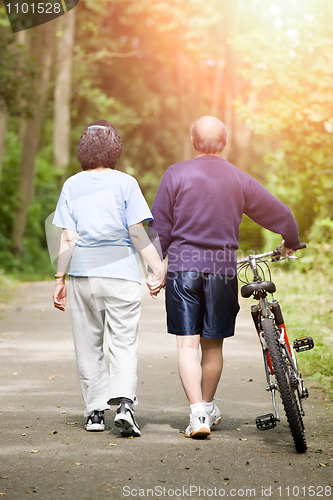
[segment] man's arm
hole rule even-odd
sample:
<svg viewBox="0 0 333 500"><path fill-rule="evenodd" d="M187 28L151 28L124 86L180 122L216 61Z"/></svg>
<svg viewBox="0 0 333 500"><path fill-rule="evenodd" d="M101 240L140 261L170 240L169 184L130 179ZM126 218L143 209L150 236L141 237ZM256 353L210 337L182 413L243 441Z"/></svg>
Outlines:
<svg viewBox="0 0 333 500"><path fill-rule="evenodd" d="M300 242L297 223L288 206L284 204L271 194L271 193L252 177L248 176L248 183L246 187L244 196L245 204L244 213L264 228L281 235L284 241L283 247L290 250L297 248L300 244Z"/></svg>
<svg viewBox="0 0 333 500"><path fill-rule="evenodd" d="M169 247L172 242L173 216L173 209L175 202L175 194L176 190L175 185L175 175L169 166L163 177L157 192L152 208L152 212L154 219L149 224L149 235L152 240L154 240L154 236L158 235L158 239L162 250L163 259L166 257Z"/></svg>

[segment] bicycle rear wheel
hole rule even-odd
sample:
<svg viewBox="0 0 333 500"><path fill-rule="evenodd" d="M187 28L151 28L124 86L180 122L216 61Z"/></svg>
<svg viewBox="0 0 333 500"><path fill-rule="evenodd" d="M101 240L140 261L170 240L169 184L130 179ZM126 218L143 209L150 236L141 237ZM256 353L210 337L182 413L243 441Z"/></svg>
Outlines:
<svg viewBox="0 0 333 500"><path fill-rule="evenodd" d="M279 343L275 325L273 319L263 319L262 324L264 335L270 354L274 373L282 402L296 449L298 453L304 453L307 449L307 445L304 430L304 426L301 413L295 392L295 386L292 382L286 360L282 348Z"/></svg>

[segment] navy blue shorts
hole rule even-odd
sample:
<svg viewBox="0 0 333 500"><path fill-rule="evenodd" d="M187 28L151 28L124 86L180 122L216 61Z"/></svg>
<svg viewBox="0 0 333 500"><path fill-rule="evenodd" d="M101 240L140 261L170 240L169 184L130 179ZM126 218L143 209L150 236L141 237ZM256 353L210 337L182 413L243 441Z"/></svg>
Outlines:
<svg viewBox="0 0 333 500"><path fill-rule="evenodd" d="M210 274L197 272L177 271L177 272L167 272L166 293L167 327L169 333L179 335L191 335L200 334L203 338L221 339L234 335L235 321L239 309L238 298L238 286L237 277L217 274Z"/></svg>

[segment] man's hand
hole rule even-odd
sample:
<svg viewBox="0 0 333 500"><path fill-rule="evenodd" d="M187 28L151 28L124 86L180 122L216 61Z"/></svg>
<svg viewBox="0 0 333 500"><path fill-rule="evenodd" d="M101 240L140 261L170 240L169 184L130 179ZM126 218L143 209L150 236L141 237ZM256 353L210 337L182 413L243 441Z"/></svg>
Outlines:
<svg viewBox="0 0 333 500"><path fill-rule="evenodd" d="M294 250L289 248L285 246L285 242L286 241L282 240L281 247L281 252L283 256L287 258L291 255L295 253L295 251Z"/></svg>
<svg viewBox="0 0 333 500"><path fill-rule="evenodd" d="M147 280L146 278L146 283L149 289L151 297L156 300L158 294L162 288L165 288L166 279L166 275L165 273L161 275L157 276L156 275L152 273L148 273Z"/></svg>
<svg viewBox="0 0 333 500"><path fill-rule="evenodd" d="M62 311L65 311L66 302L67 298L67 294L66 285L64 281L58 281L60 282L56 282L55 289L53 297L54 305L55 308L57 308Z"/></svg>

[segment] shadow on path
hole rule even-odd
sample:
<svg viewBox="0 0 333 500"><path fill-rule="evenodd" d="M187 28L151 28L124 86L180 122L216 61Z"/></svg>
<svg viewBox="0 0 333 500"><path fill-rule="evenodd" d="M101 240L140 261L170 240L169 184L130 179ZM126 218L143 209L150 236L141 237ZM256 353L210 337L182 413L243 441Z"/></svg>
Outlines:
<svg viewBox="0 0 333 500"><path fill-rule="evenodd" d="M107 414L107 430L103 433L87 433L84 429L85 419L82 415L82 402L77 379L70 324L70 314L57 311L52 306L53 282L23 284L14 300L3 309L0 324L1 381L0 446L0 495L20 500L28 495L45 500L63 498L76 500L108 498L117 499L141 497L156 498L218 498L230 496L236 498L308 498L320 496L327 498L332 477L333 462L330 417L325 399L319 389L310 385L310 398L305 403L305 421L309 450L303 455L296 454L285 418L273 431L259 432L255 426L255 416L271 411L270 395L266 393L262 358L246 302L239 316L236 336L225 342L225 365L218 393L223 420L207 440L193 440L184 438L184 430L188 423L188 409L177 371L175 337L166 334L163 296L154 301L144 294L140 332L138 404L136 415L142 429L142 437L135 439L121 439L113 424L113 411Z"/></svg>

